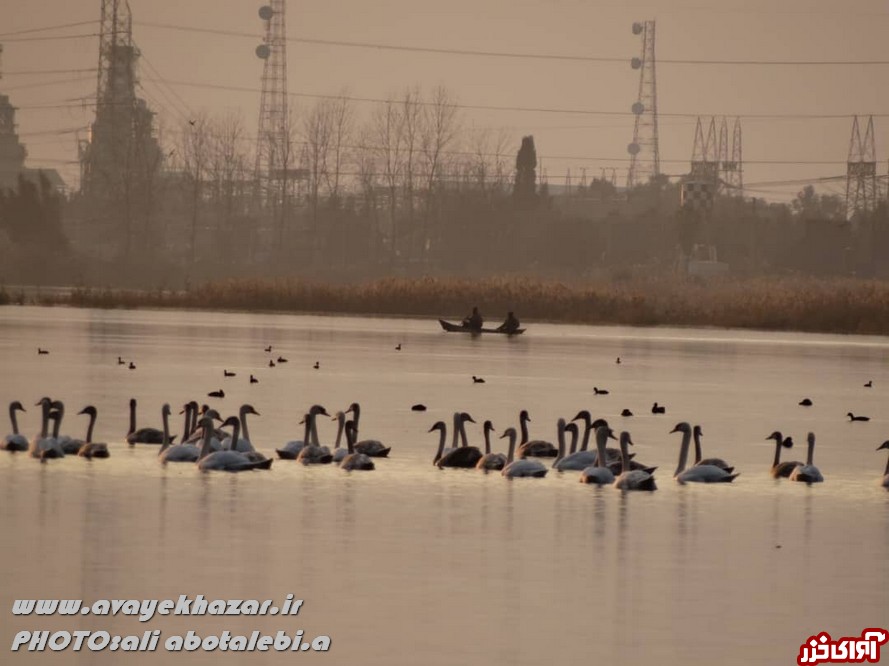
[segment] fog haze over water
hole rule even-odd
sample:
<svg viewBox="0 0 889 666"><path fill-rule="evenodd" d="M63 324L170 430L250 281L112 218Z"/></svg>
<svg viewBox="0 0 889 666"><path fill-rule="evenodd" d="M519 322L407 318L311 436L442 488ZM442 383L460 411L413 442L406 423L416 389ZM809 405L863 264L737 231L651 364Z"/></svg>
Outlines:
<svg viewBox="0 0 889 666"><path fill-rule="evenodd" d="M887 340L877 338L684 329L636 329L530 324L528 334L512 339L450 335L421 320L140 311L130 312L4 307L0 321L1 403L20 398L28 410L19 420L27 435L37 430L37 400L45 394L66 401L63 433L81 436L87 420L75 413L89 403L99 408L96 440L110 443L111 459L90 461L72 457L41 464L25 455L0 455L0 515L6 536L0 555L0 604L8 609L16 598L177 598L181 593L211 598L282 599L289 592L306 601L297 617L156 618L145 625L130 617L18 618L7 615L4 641L22 629L103 629L124 635L157 628L169 634L289 630L332 636L331 655L303 657L364 664L500 664L573 663L592 658L618 664L793 663L802 642L823 629L834 637L853 636L889 621L886 596L889 494L877 484L887 460L875 448L886 439ZM125 445L129 397L139 399L139 425L159 425L161 403L174 405L173 432L182 431L178 407L189 398L212 403L224 417L248 401L262 414L250 423L253 442L264 453L302 435L301 414L315 402L334 412L357 400L362 406L361 433L394 447L373 472L348 474L337 468L276 460L270 472L200 474L192 465L159 465L155 447ZM531 411L531 436L555 440L555 420L585 409L632 433L638 460L658 467L656 493L625 493L579 484L576 471L513 481L471 470L438 470L431 465L438 438L427 429L462 409L498 428L515 427L522 408ZM682 419L703 425L705 455L726 458L742 475L731 484L678 486L672 479L681 440L667 432ZM777 428L797 441L785 459L803 459L806 431L817 433L815 460L826 481L811 487L769 477L773 443L763 438ZM59 655L9 653L5 664L59 663ZM65 657L77 663L117 663L120 655L82 653ZM174 657L190 664L240 658L198 652ZM166 663L172 655L127 654L136 663ZM332 443L336 423L319 421L321 442ZM290 362L267 368L268 344ZM251 661L277 663L291 656L253 653ZM846 411L870 415L870 423L848 423ZM469 424L470 444L481 445L481 426ZM118 355L136 362L136 371L116 364ZM203 396L221 387L227 398L215 401ZM650 414L653 401L666 405L666 415ZM425 414L409 411L416 401L429 406ZM610 389L609 396L593 396L593 385ZM805 396L815 403L808 409L796 405ZM622 420L623 407L637 415Z"/></svg>

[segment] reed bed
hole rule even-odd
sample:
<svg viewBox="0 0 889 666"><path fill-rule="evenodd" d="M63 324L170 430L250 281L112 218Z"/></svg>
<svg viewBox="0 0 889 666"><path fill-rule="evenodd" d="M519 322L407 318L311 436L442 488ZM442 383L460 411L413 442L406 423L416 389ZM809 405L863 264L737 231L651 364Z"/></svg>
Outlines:
<svg viewBox="0 0 889 666"><path fill-rule="evenodd" d="M477 304L488 322L498 322L512 309L524 322L539 321L647 326L696 326L889 335L889 283L856 279L773 278L721 279L703 282L679 278L634 278L626 280L577 283L506 276L469 280L445 278L390 278L354 284L331 284L292 279L242 279L209 283L184 291L131 291L111 289L76 289L68 293L35 297L37 304L105 308L170 308L304 313L325 313L422 316L460 318Z"/></svg>

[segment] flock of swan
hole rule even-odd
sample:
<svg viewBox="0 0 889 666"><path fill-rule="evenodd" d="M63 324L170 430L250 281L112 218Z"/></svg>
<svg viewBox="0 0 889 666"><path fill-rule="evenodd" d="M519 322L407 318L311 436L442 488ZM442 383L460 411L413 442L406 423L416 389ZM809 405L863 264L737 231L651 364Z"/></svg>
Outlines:
<svg viewBox="0 0 889 666"><path fill-rule="evenodd" d="M447 423L438 420L428 432L439 432L439 443L432 463L439 468L474 468L488 472L499 471L505 478L544 477L551 469L561 472L578 471L581 484L611 485L620 490L656 490L655 468L637 461L628 448L634 444L627 430L617 436L604 419L593 419L589 411L581 410L569 423L562 417L557 422L557 446L543 440L531 440L528 432L529 414L523 409L519 415L519 433L514 427L505 428L499 439L508 439L508 453L492 453L491 435L495 430L490 420L483 423L484 452L468 443L465 423L475 423L470 413L454 412L451 443L447 448ZM170 434L171 405L162 405L162 428L136 427L136 399L130 399L128 445L157 445L160 463L193 463L201 471L233 471L270 470L273 460L255 449L249 434L248 416L260 414L249 404L242 405L237 415L223 419L217 411L192 400L183 406L184 423L180 443L173 443L177 436ZM361 407L355 401L346 409L331 416L322 405L313 405L302 418L303 439L289 441L275 451L280 460L295 460L306 465L334 463L346 471L375 470L374 458L386 458L392 448L375 439L358 440ZM9 414L13 432L5 437L0 448L11 452L26 451L41 461L75 455L91 459L109 458L109 445L92 441L98 411L91 404L77 414L90 416L84 439L59 434L66 407L61 401L45 397L35 404L41 407L41 431L29 440L19 432L17 413L26 411L20 400L10 403ZM719 458L702 458L702 427L681 421L669 432L682 434L678 463L672 478L679 483L730 483L739 476L732 465ZM814 461L815 434L808 433L807 461L781 461L781 449L793 447L792 439L776 431L765 439L776 441L770 476L811 484L825 480ZM317 418L323 416L337 421L338 431L332 450L318 441ZM889 459L880 484L889 490ZM688 465L692 441L695 449L694 461ZM607 447L609 439L618 441L618 448ZM555 458L549 467L540 459ZM876 450L889 449L889 440ZM595 449L588 448L594 437Z"/></svg>

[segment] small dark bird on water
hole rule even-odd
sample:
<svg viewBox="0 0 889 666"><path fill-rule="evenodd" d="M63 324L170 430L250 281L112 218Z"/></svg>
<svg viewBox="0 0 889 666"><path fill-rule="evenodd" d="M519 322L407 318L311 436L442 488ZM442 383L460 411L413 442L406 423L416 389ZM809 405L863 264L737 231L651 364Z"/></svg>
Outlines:
<svg viewBox="0 0 889 666"><path fill-rule="evenodd" d="M224 369L224 377L232 377L236 376L236 373L227 371L227 369Z"/></svg>
<svg viewBox="0 0 889 666"><path fill-rule="evenodd" d="M224 391L221 389L217 391L213 391L207 394L209 396L207 397L220 398L224 398L225 396Z"/></svg>
<svg viewBox="0 0 889 666"><path fill-rule="evenodd" d="M274 360L270 359L269 362L269 367L276 367L275 364Z"/></svg>
<svg viewBox="0 0 889 666"><path fill-rule="evenodd" d="M251 374L250 377L250 383L252 384L259 383L259 380L257 379Z"/></svg>
<svg viewBox="0 0 889 666"><path fill-rule="evenodd" d="M865 387L869 388L872 387L872 380L870 380L864 384L864 388Z"/></svg>
<svg viewBox="0 0 889 666"><path fill-rule="evenodd" d="M665 406L660 405L656 402L652 405L652 410L651 410L653 414L665 414L666 411Z"/></svg>
<svg viewBox="0 0 889 666"><path fill-rule="evenodd" d="M131 361L128 366L128 369L133 370L137 369L135 363Z"/></svg>
<svg viewBox="0 0 889 666"><path fill-rule="evenodd" d="M49 354L49 351L38 347L38 355L45 355Z"/></svg>
<svg viewBox="0 0 889 666"><path fill-rule="evenodd" d="M320 369L320 362L318 361L317 360L313 366L314 369Z"/></svg>
<svg viewBox="0 0 889 666"><path fill-rule="evenodd" d="M280 355L277 359L278 364L283 363L287 363L288 361L289 360L281 356Z"/></svg>
<svg viewBox="0 0 889 666"><path fill-rule="evenodd" d="M812 400L808 398L805 398L798 403L801 406L812 406L813 404Z"/></svg>
<svg viewBox="0 0 889 666"><path fill-rule="evenodd" d="M621 364L621 359L622 358L618 357L616 359L616 364Z"/></svg>
<svg viewBox="0 0 889 666"><path fill-rule="evenodd" d="M598 387L594 387L594 394L597 395L608 395L609 391L605 389L599 389Z"/></svg>
<svg viewBox="0 0 889 666"><path fill-rule="evenodd" d="M400 342L395 348L396 351L400 351L402 348L402 346Z"/></svg>
<svg viewBox="0 0 889 666"><path fill-rule="evenodd" d="M630 410L626 408L622 410L621 415L621 416L625 417L629 417L633 416L633 414Z"/></svg>
<svg viewBox="0 0 889 666"><path fill-rule="evenodd" d="M411 408L412 411L420 411L418 412L426 411L426 406L420 403L413 405Z"/></svg>
<svg viewBox="0 0 889 666"><path fill-rule="evenodd" d="M850 422L857 421L862 421L862 422L871 420L870 419L870 418L866 416L856 416L852 414L854 413L848 412L847 415L850 419Z"/></svg>
<svg viewBox="0 0 889 666"><path fill-rule="evenodd" d="M265 353L266 352L269 352L269 354L272 350L272 346L270 345L264 348Z"/></svg>
<svg viewBox="0 0 889 666"><path fill-rule="evenodd" d="M122 357L118 356L117 360L117 364L120 365L126 365L126 361L123 360Z"/></svg>
<svg viewBox="0 0 889 666"><path fill-rule="evenodd" d="M485 381L483 378L473 375L472 377L473 383L485 383Z"/></svg>

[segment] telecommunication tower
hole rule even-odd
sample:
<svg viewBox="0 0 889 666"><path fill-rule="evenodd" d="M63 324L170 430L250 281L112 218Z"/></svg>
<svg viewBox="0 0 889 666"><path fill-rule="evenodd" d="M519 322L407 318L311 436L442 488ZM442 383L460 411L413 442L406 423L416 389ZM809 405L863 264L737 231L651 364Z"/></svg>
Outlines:
<svg viewBox="0 0 889 666"><path fill-rule="evenodd" d="M715 117L711 117L706 135L703 130L702 117L697 117L690 175L693 179L715 183L719 180L720 148Z"/></svg>
<svg viewBox="0 0 889 666"><path fill-rule="evenodd" d="M659 175L659 159L655 55L655 21L633 22L632 31L634 35L642 35L642 56L631 58L631 68L640 70L639 88L636 102L630 108L635 116L633 140L627 148L631 158L627 179L628 189L647 182L651 178Z"/></svg>
<svg viewBox="0 0 889 666"><path fill-rule="evenodd" d="M850 220L857 214L865 214L874 210L877 202L876 156L873 121L873 116L869 117L863 139L860 133L858 116L854 116L847 165L846 202L846 219Z"/></svg>
<svg viewBox="0 0 889 666"><path fill-rule="evenodd" d="M255 50L256 55L264 62L255 167L255 179L258 199L261 205L276 207L282 202L287 180L287 170L292 168L289 142L288 121L285 0L270 0L270 4L259 7L259 17L265 22L265 34L263 42Z"/></svg>

